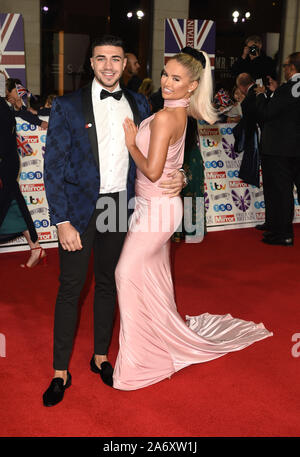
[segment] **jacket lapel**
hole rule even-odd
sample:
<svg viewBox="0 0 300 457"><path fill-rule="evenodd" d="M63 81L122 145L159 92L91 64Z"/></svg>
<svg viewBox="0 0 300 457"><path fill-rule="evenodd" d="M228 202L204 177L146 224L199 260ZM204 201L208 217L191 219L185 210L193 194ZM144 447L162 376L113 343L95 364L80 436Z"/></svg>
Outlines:
<svg viewBox="0 0 300 457"><path fill-rule="evenodd" d="M124 90L124 94L128 102L133 113L134 123L137 125L139 125L141 121L141 119L136 102L134 97L130 92L125 89Z"/></svg>
<svg viewBox="0 0 300 457"><path fill-rule="evenodd" d="M82 105L83 113L90 143L92 149L93 155L99 168L99 166L98 143L96 129L94 114L93 110L91 90L92 88L92 82L82 88Z"/></svg>

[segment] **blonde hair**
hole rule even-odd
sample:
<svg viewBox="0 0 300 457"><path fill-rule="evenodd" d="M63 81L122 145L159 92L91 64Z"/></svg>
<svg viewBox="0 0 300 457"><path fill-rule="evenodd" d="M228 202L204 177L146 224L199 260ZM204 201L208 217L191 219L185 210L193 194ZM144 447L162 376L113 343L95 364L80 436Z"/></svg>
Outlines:
<svg viewBox="0 0 300 457"><path fill-rule="evenodd" d="M210 59L206 52L201 51L205 58L205 68L203 68L202 63L190 55L185 53L179 53L170 58L175 60L187 69L191 76L191 81L198 81L198 86L193 92L190 98L190 104L188 110L188 114L196 119L202 119L210 124L214 124L218 119L218 115L212 103L213 93L213 85L211 71Z"/></svg>
<svg viewBox="0 0 300 457"><path fill-rule="evenodd" d="M151 78L145 78L142 82L138 90L138 93L140 93L148 97L152 94L153 90L153 83Z"/></svg>

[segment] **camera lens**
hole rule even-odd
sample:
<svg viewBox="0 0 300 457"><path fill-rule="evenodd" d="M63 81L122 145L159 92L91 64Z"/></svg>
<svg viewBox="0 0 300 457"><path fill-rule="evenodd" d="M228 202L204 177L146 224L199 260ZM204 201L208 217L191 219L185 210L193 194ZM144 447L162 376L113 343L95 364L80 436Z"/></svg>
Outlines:
<svg viewBox="0 0 300 457"><path fill-rule="evenodd" d="M252 45L251 47L250 45L249 52L251 55L255 55L258 54L258 47L256 45Z"/></svg>

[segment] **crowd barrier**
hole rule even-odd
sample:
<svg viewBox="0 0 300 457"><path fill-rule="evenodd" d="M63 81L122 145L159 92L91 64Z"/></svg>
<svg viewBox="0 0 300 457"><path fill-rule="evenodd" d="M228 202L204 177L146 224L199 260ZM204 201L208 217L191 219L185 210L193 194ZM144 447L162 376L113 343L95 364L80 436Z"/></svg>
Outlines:
<svg viewBox="0 0 300 457"><path fill-rule="evenodd" d="M248 227L264 222L265 214L262 181L259 188L245 183L239 179L238 175L243 153L237 154L233 149L234 141L232 130L235 124L219 124L211 126L200 122L198 125L200 137L200 147L205 169L205 202L207 230L212 231ZM17 119L18 142L21 165L19 184L38 233L39 242L47 247L57 247L57 234L55 226L51 226L50 222L43 177L43 156L44 156L47 131L27 123L21 119ZM24 237L20 237L10 242L0 245L0 252L6 252L27 249L28 245ZM300 222L300 210L298 201L295 195L295 222Z"/></svg>

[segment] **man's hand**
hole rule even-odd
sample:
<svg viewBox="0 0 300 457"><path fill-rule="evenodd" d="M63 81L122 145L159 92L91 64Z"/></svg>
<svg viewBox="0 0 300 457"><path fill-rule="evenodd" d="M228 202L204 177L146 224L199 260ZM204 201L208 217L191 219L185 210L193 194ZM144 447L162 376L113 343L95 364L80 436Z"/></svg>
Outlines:
<svg viewBox="0 0 300 457"><path fill-rule="evenodd" d="M166 176L170 177L170 179L159 183L159 187L166 189L163 193L164 194L168 195L170 198L173 197L180 195L181 191L184 186L184 178L183 173L182 173L178 170L174 170L174 171L170 173Z"/></svg>
<svg viewBox="0 0 300 457"><path fill-rule="evenodd" d="M41 129L47 129L48 127L48 122L46 121L42 121L41 125L40 126Z"/></svg>
<svg viewBox="0 0 300 457"><path fill-rule="evenodd" d="M31 112L32 114L37 115L38 114L37 110L32 109L34 108L29 107L28 109L27 107L27 111Z"/></svg>
<svg viewBox="0 0 300 457"><path fill-rule="evenodd" d="M17 97L17 98L12 95L8 95L7 97L7 101L13 105L15 111L19 111L22 107L22 102L21 98Z"/></svg>
<svg viewBox="0 0 300 457"><path fill-rule="evenodd" d="M57 226L58 236L60 243L64 250L71 251L81 250L82 249L82 245L80 235L78 231L72 226L70 222L66 222L62 223Z"/></svg>
<svg viewBox="0 0 300 457"><path fill-rule="evenodd" d="M256 86L258 87L254 89L256 93L256 95L258 95L262 93L265 93L266 91L266 90L265 86Z"/></svg>
<svg viewBox="0 0 300 457"><path fill-rule="evenodd" d="M267 88L268 87L273 93L278 87L278 82L271 77L272 76L267 76L268 82Z"/></svg>
<svg viewBox="0 0 300 457"><path fill-rule="evenodd" d="M241 57L244 59L246 59L247 55L248 57L249 51L249 47L246 45L243 50L243 53Z"/></svg>

